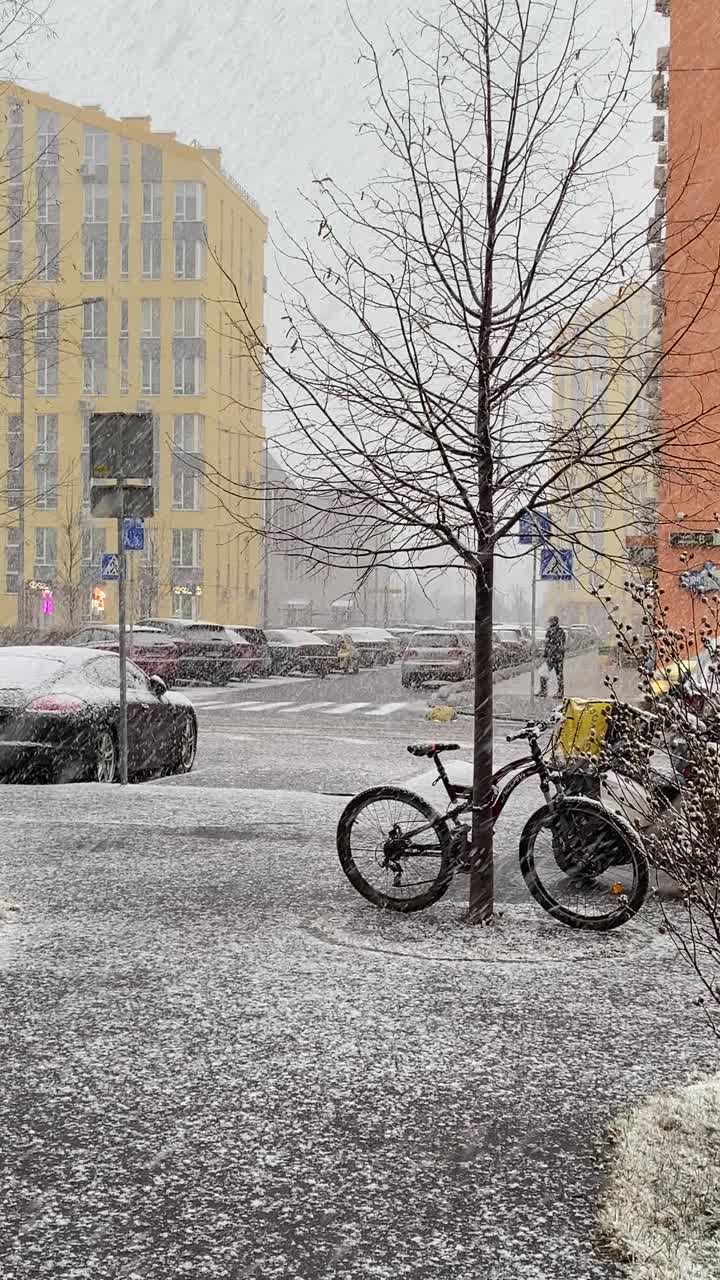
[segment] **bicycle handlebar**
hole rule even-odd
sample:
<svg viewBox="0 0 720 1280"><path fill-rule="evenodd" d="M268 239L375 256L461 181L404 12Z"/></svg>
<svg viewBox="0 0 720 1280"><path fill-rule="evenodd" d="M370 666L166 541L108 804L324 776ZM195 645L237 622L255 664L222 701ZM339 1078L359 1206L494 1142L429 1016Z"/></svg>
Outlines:
<svg viewBox="0 0 720 1280"><path fill-rule="evenodd" d="M514 734L505 736L508 743L525 738L526 739L537 738L539 734L559 723L563 714L561 709L556 709L545 721L528 722L522 730Z"/></svg>

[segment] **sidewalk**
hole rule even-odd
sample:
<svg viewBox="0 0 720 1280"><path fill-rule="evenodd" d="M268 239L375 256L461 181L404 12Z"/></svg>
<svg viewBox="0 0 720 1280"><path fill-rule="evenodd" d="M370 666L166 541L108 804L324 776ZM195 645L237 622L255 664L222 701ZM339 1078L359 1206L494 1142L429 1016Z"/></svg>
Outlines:
<svg viewBox="0 0 720 1280"><path fill-rule="evenodd" d="M638 675L630 669L621 669L608 663L607 659L594 652L585 652L567 660L565 664L565 695L586 698L602 698L607 696L606 678L610 677L618 697L623 701L636 702L639 696ZM493 695L494 717L525 720L542 714L559 703L556 695L557 683L553 673L549 682L549 697L543 700L530 698L531 678L529 670L519 675L495 680ZM438 692L438 701L448 702L460 712L472 715L473 681L455 685L445 685ZM536 674L536 690L540 686Z"/></svg>
<svg viewBox="0 0 720 1280"><path fill-rule="evenodd" d="M660 1088L716 1066L717 1050L695 1001L696 987L649 907L634 924L608 937L566 933L527 903L506 908L495 926L482 931L461 925L463 882L434 909L408 918L377 912L353 893L338 869L333 832L342 800L309 794L151 786L123 790L113 787L3 788L2 899L20 908L4 924L1 1113L5 1175L0 1191L2 1280L105 1280L114 1275L154 1280L246 1280L618 1280L622 1271L605 1256L596 1237L596 1210L605 1171L607 1127L614 1115ZM501 853L515 861L521 800L499 831Z"/></svg>

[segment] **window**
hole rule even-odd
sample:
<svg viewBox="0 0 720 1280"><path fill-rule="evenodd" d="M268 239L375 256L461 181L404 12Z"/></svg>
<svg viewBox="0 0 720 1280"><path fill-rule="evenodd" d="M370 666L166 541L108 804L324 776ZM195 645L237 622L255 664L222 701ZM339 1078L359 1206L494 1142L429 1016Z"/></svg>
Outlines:
<svg viewBox="0 0 720 1280"><path fill-rule="evenodd" d="M19 529L11 527L7 529L6 552L6 592L14 595L18 592L20 568L20 542Z"/></svg>
<svg viewBox="0 0 720 1280"><path fill-rule="evenodd" d="M120 247L120 272L121 278L128 278L129 274L129 239L127 237L121 238Z"/></svg>
<svg viewBox="0 0 720 1280"><path fill-rule="evenodd" d="M107 367L105 362L92 355L85 355L83 359L83 392L92 395L105 395L107 391Z"/></svg>
<svg viewBox="0 0 720 1280"><path fill-rule="evenodd" d="M91 170L97 165L108 165L108 133L91 127L84 127L84 162Z"/></svg>
<svg viewBox="0 0 720 1280"><path fill-rule="evenodd" d="M48 395L51 384L51 364L49 356L45 353L36 355L36 390L38 394Z"/></svg>
<svg viewBox="0 0 720 1280"><path fill-rule="evenodd" d="M204 335L204 302L200 299L191 298L189 299L176 299L174 305L174 332L176 336L191 337L198 338Z"/></svg>
<svg viewBox="0 0 720 1280"><path fill-rule="evenodd" d="M202 530L192 529L173 529L172 534L172 563L175 568L190 569L199 568L202 564Z"/></svg>
<svg viewBox="0 0 720 1280"><path fill-rule="evenodd" d="M185 465L175 459L173 463L172 484L172 508L178 510L200 510L200 479L197 469L191 465Z"/></svg>
<svg viewBox="0 0 720 1280"><path fill-rule="evenodd" d="M55 113L39 110L37 117L38 122L37 137L37 145L38 165L43 167L56 166L59 162L59 120Z"/></svg>
<svg viewBox="0 0 720 1280"><path fill-rule="evenodd" d="M172 616L179 619L192 620L195 618L195 597L189 594L183 593L173 593L172 600Z"/></svg>
<svg viewBox="0 0 720 1280"><path fill-rule="evenodd" d="M37 274L39 279L45 281L58 279L58 254L52 248L47 238L44 238L39 247L37 265Z"/></svg>
<svg viewBox="0 0 720 1280"><path fill-rule="evenodd" d="M92 338L103 338L107 336L107 304L105 300L93 300L83 302L83 335Z"/></svg>
<svg viewBox="0 0 720 1280"><path fill-rule="evenodd" d="M143 221L152 222L160 222L162 218L162 186L160 182L147 182L142 182L142 215Z"/></svg>
<svg viewBox="0 0 720 1280"><path fill-rule="evenodd" d="M58 494L58 417L53 414L39 414L37 418L37 441L35 459L35 491L37 508L43 510L53 510L57 508Z"/></svg>
<svg viewBox="0 0 720 1280"><path fill-rule="evenodd" d="M176 450L185 454L201 454L203 450L204 416L195 414L182 414L174 416L174 424L173 443Z"/></svg>
<svg viewBox="0 0 720 1280"><path fill-rule="evenodd" d="M54 571L56 561L57 543L57 532L55 528L42 528L35 529L35 560L37 567L41 566Z"/></svg>
<svg viewBox="0 0 720 1280"><path fill-rule="evenodd" d="M158 240L143 240L142 247L142 274L144 278L157 279L161 277L161 242Z"/></svg>
<svg viewBox="0 0 720 1280"><path fill-rule="evenodd" d="M83 564L88 567L99 567L106 545L106 529L92 525L81 530L81 559Z"/></svg>
<svg viewBox="0 0 720 1280"><path fill-rule="evenodd" d="M38 223L44 225L57 224L59 220L59 203L49 181L43 174L39 173L38 178L36 216Z"/></svg>
<svg viewBox="0 0 720 1280"><path fill-rule="evenodd" d="M120 394L129 394L129 358L128 356L127 343L121 349L119 355L119 385Z"/></svg>
<svg viewBox="0 0 720 1280"><path fill-rule="evenodd" d="M120 681L120 672L119 659L113 655L107 654L87 664L85 668L85 673L89 681L104 688L118 690Z"/></svg>
<svg viewBox="0 0 720 1280"><path fill-rule="evenodd" d="M88 239L84 246L83 253L83 278L92 280L105 279L107 266L107 243Z"/></svg>
<svg viewBox="0 0 720 1280"><path fill-rule="evenodd" d="M202 278L204 274L204 242L199 240L191 241L177 241L175 245L175 275L177 279L197 280Z"/></svg>
<svg viewBox="0 0 720 1280"><path fill-rule="evenodd" d="M174 362L174 391L176 395L197 395L202 393L203 387L203 359L198 356L177 356Z"/></svg>
<svg viewBox="0 0 720 1280"><path fill-rule="evenodd" d="M120 189L120 213L121 221L127 221L129 218L129 201L130 197L129 190L129 184L125 183L122 183Z"/></svg>
<svg viewBox="0 0 720 1280"><path fill-rule="evenodd" d="M159 338L161 335L161 324L160 299L142 299L142 336L145 338Z"/></svg>
<svg viewBox="0 0 720 1280"><path fill-rule="evenodd" d="M197 182L183 182L175 183L175 221L201 221L204 216L204 185Z"/></svg>
<svg viewBox="0 0 720 1280"><path fill-rule="evenodd" d="M160 394L160 351L143 352L141 358L141 387L144 394L156 395Z"/></svg>
<svg viewBox="0 0 720 1280"><path fill-rule="evenodd" d="M88 223L108 223L108 189L107 184L89 183L84 186L84 221Z"/></svg>
<svg viewBox="0 0 720 1280"><path fill-rule="evenodd" d="M45 300L36 303L36 328L35 330L36 338L44 340L49 339L49 318L56 308L55 302L49 300Z"/></svg>

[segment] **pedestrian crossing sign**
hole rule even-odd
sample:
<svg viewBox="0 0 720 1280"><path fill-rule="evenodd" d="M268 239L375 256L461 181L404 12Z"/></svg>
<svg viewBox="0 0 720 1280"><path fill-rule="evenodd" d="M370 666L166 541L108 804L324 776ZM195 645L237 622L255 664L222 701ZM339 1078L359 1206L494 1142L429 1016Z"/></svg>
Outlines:
<svg viewBox="0 0 720 1280"><path fill-rule="evenodd" d="M540 579L546 581L571 581L573 576L573 556L572 549L559 549L551 547L542 547L540 553Z"/></svg>
<svg viewBox="0 0 720 1280"><path fill-rule="evenodd" d="M117 553L103 553L101 561L101 576L103 580L117 580L119 577L119 557Z"/></svg>

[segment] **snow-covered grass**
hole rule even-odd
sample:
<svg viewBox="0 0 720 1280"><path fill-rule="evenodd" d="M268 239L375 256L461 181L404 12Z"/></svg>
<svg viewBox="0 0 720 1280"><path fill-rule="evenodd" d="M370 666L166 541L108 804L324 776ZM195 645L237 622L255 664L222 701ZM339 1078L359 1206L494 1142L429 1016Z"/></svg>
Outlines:
<svg viewBox="0 0 720 1280"><path fill-rule="evenodd" d="M617 1121L613 1127L615 1157L601 1219L602 1229L618 1256L629 1264L629 1280L715 1280L720 1274L720 1074L661 1094Z"/></svg>

